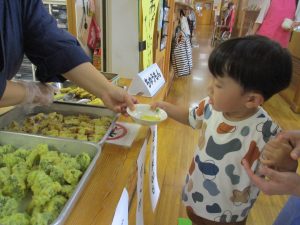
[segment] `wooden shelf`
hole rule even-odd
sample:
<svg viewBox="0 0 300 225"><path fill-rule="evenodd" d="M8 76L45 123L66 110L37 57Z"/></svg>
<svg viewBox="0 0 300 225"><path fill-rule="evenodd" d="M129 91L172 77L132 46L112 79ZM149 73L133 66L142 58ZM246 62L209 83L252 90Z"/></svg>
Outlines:
<svg viewBox="0 0 300 225"><path fill-rule="evenodd" d="M254 24L257 17L259 13L259 10L253 10L243 9L242 12L241 16L241 20L239 30L239 35L237 36L245 36L249 28Z"/></svg>

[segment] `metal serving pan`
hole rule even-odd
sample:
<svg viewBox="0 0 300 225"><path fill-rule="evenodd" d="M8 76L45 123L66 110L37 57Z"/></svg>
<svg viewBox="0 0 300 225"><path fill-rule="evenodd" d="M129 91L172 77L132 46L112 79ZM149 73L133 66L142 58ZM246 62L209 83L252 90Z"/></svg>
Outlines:
<svg viewBox="0 0 300 225"><path fill-rule="evenodd" d="M61 151L59 152L68 153L73 156L77 155L80 153L85 152L90 155L91 159L91 163L83 174L79 182L57 218L52 222L52 225L59 225L63 224L68 217L71 211L75 205L91 175L96 163L99 158L101 154L101 146L92 143L84 142L75 142L71 139L67 140L67 139L63 140L59 138L49 137L43 137L34 135L19 133L13 133L4 131L0 131L0 145L10 144L16 147L32 148L37 145L42 143L44 144L48 144L50 150Z"/></svg>
<svg viewBox="0 0 300 225"><path fill-rule="evenodd" d="M47 113L56 112L61 114L65 116L84 114L91 116L95 118L102 116L109 116L113 117L112 122L104 136L96 144L102 145L108 137L115 125L117 119L118 119L119 115L112 111L106 108L96 107L84 106L69 104L54 103L49 106L36 107L29 113L22 107L17 107L7 112L0 116L0 130L4 130L11 122L15 121L21 123L28 117L40 113ZM88 141L84 141L73 139L69 139L77 142L90 142ZM70 138L56 137L59 139L68 139ZM7 132L16 133L16 132L7 131ZM45 136L43 135L36 135L39 136Z"/></svg>

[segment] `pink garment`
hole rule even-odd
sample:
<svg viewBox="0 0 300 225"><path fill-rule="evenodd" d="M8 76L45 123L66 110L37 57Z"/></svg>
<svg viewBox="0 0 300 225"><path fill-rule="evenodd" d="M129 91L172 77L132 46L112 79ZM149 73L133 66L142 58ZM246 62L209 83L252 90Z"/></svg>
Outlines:
<svg viewBox="0 0 300 225"><path fill-rule="evenodd" d="M259 29L257 33L257 34L265 36L270 38L271 39L280 43L282 47L287 48L288 46L290 35L290 31L286 30L284 30L281 26L281 25L285 18L289 18L293 20L295 15L296 7L296 1L294 0L271 0L270 6L262 24Z"/></svg>
<svg viewBox="0 0 300 225"><path fill-rule="evenodd" d="M230 33L232 33L233 28L235 20L235 9L232 9L232 15L231 16L229 25L230 29Z"/></svg>

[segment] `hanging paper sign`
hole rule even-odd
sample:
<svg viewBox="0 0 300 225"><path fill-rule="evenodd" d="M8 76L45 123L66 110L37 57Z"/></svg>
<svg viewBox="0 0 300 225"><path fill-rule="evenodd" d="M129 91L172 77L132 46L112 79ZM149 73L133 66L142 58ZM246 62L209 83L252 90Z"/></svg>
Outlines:
<svg viewBox="0 0 300 225"><path fill-rule="evenodd" d="M137 163L138 168L137 191L137 200L136 219L136 224L140 225L144 225L143 212L143 196L144 190L143 192L144 174L145 158L147 146L147 139L145 139L144 143L140 151L139 158L138 156Z"/></svg>
<svg viewBox="0 0 300 225"><path fill-rule="evenodd" d="M151 97L155 95L161 87L165 84L165 80L163 75L160 69L156 63L155 63L143 71L138 74L138 75L134 77L128 90L128 93L132 95L142 95L146 97Z"/></svg>
<svg viewBox="0 0 300 225"><path fill-rule="evenodd" d="M149 175L150 173L149 179L150 179L149 183L150 187L149 187L151 199L152 209L154 213L160 194L160 189L158 184L157 171L157 125L153 125L155 126L151 126L152 139L151 148L150 168L150 170Z"/></svg>
<svg viewBox="0 0 300 225"><path fill-rule="evenodd" d="M129 198L128 193L126 188L124 188L120 199L116 209L115 212L114 218L112 224L113 225L128 225L128 208Z"/></svg>

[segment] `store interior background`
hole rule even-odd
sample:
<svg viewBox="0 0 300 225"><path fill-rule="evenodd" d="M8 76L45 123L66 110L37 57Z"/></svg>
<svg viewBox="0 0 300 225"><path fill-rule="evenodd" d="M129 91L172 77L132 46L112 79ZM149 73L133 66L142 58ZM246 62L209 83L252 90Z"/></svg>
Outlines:
<svg viewBox="0 0 300 225"><path fill-rule="evenodd" d="M157 63L164 75L166 82L166 96L170 88L174 79L174 74L171 63L171 47L173 38L175 34L175 29L178 24L180 10L194 10L197 18L196 31L201 33L201 29L207 29L211 31L211 36L208 37L207 45L212 45L212 37L217 25L216 15L222 16L222 9L229 1L234 2L235 18L231 37L235 37L244 36L253 24L258 13L262 0L160 0L157 9L153 31L152 50L153 63ZM142 51L139 51L139 43L143 43L143 30L146 25L143 21L143 17L142 1L132 1L126 0L122 1L94 0L94 16L97 23L100 28L101 68L100 70L119 74L119 76L131 79L138 73L144 69ZM59 26L67 30L77 37L85 51L92 57L93 52L87 45L88 34L92 17L89 12L91 7L88 0L43 0L44 4L52 15L56 17ZM300 47L299 42L300 36L300 32L293 32L289 46L289 49L292 55L294 69L293 80L289 88L280 94L288 103L294 112L300 113ZM18 77L27 79L31 79L32 73L34 78L34 68L25 57L22 67L19 72ZM161 8L164 4L170 9L166 19L167 29L164 36L159 20L161 20L162 9ZM161 49L160 45L163 35L166 41L164 49ZM87 28L83 25L87 23Z"/></svg>
<svg viewBox="0 0 300 225"><path fill-rule="evenodd" d="M160 46L162 35L162 30L159 26L159 14L160 10L158 6L153 34L152 62L157 63L164 75L166 86L164 93L166 100L184 105L197 100L199 96L192 92L197 88L192 86L195 80L204 78L195 76L197 68L201 67L201 63L205 65L207 58L202 61L201 56L208 54L213 47L211 42L216 26L215 15L217 6L220 10L227 0L166 0L165 2L169 8L166 47L162 51ZM122 77L131 79L139 72L143 70L143 58L138 46L143 40L142 32L143 26L141 1L124 0L120 1L102 0L95 0L95 18L101 30L101 70L117 73ZM176 178L176 173L183 178L189 163L182 163L191 159L192 151L185 155L184 148L192 149L197 139L197 135L192 131L188 131L171 120L161 125L158 136L167 140L172 140L178 130L185 131L183 138L190 138L189 141L170 144L176 148L181 145L182 149L175 158L169 151L163 153L163 149L169 147L170 143L160 144L159 149L161 149L159 163L160 177L163 177L160 204L154 214L149 207L145 206L145 218L146 224L175 224L176 218L181 217L186 217L185 210L180 200L181 189L183 180ZM283 91L266 104L266 108L272 116L276 118L281 126L285 129L300 129L300 111L300 33L293 32L289 46L293 61L293 79L289 88ZM197 18L197 23L195 35L193 39L193 59L195 70L190 77L179 78L175 77L170 59L171 55L171 46L181 9L195 10ZM43 3L62 6L67 18L66 23L66 29L78 38L85 51L92 56L92 52L86 45L89 26L86 30L83 25L84 19L89 25L92 18L85 13L87 0L44 0ZM262 224L270 225L285 202L288 196L278 196L270 197L262 194L250 215L247 225ZM235 13L236 17L231 37L244 36L255 20L262 0L232 0L235 5ZM167 168L162 165L169 160L173 162L171 168ZM134 221L134 214L130 214L130 220ZM202 91L205 95L205 84ZM27 63L27 69L32 67ZM19 77L24 76L21 71ZM132 200L133 204L137 201Z"/></svg>

